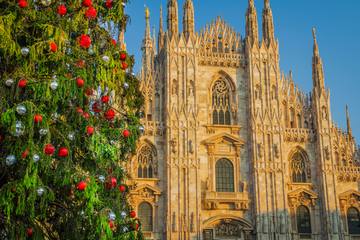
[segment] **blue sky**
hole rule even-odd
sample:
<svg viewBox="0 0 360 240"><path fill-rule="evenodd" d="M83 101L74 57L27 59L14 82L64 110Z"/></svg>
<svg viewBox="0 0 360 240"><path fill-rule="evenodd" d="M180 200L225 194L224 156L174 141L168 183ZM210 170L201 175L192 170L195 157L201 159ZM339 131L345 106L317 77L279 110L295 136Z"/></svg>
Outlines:
<svg viewBox="0 0 360 240"><path fill-rule="evenodd" d="M360 140L360 87L360 79L358 70L360 70L360 43L360 28L359 24L360 14L360 0L303 0L299 1L289 0L271 0L271 6L273 11L275 27L275 34L280 44L280 63L282 71L287 72L292 69L294 80L303 91L310 92L312 85L311 69L312 43L312 35L311 30L315 25L320 49L320 53L323 59L326 79L325 83L331 92L331 104L333 120L345 129L346 125L345 116L345 105L349 104L353 133L360 144ZM245 16L248 0L194 0L196 29L199 30L219 15L244 36L245 26ZM136 68L138 72L141 61L141 52L140 48L145 26L144 13L144 5L148 6L151 12L151 25L158 30L159 14L159 8L162 3L164 10L164 22L166 26L166 0L132 0L125 9L131 18L126 35L127 46L130 53L135 55L137 63ZM254 0L258 12L259 26L261 26L261 13L263 6L263 0ZM184 0L179 0L180 30L182 19L182 7Z"/></svg>

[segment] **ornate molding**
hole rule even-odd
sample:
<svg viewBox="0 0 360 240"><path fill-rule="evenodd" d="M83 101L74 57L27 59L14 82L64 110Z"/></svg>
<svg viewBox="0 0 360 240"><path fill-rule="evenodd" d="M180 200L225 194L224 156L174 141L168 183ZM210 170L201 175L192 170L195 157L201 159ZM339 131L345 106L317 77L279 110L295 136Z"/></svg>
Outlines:
<svg viewBox="0 0 360 240"><path fill-rule="evenodd" d="M286 142L293 142L300 143L311 142L315 142L316 138L316 134L314 130L298 128L288 128L284 130L284 138Z"/></svg>
<svg viewBox="0 0 360 240"><path fill-rule="evenodd" d="M318 197L318 195L314 192L311 190L301 187L289 193L288 192L289 206L292 208L296 208L301 205L303 205L309 207L313 207L316 205L316 201Z"/></svg>
<svg viewBox="0 0 360 240"><path fill-rule="evenodd" d="M250 201L247 192L231 192L227 193L221 192L208 191L205 193L204 206L205 204L205 209L210 210L217 210L226 209L228 210L229 208L220 206L223 204L232 204L234 205L234 209L232 210L240 210L244 211L249 209L249 205Z"/></svg>
<svg viewBox="0 0 360 240"><path fill-rule="evenodd" d="M345 213L349 207L354 207L360 210L360 192L355 190L350 190L339 195L340 208L343 213Z"/></svg>

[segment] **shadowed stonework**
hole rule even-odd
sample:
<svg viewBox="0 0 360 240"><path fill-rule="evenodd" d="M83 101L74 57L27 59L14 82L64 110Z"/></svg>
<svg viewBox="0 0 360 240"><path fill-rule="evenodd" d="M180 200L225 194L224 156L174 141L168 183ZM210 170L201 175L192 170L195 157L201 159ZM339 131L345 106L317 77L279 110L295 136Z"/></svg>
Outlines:
<svg viewBox="0 0 360 240"><path fill-rule="evenodd" d="M275 239L360 239L360 196L359 187L360 175L359 154L352 134L349 114L347 110L347 131L340 130L332 120L329 91L325 86L323 67L315 31L313 29L313 90L305 95L295 84L291 72L287 75L282 73L279 66L279 46L275 36L272 11L268 0L262 13L262 39L259 38L258 19L254 1L250 0L246 16L246 36L242 36L219 17L198 33L194 32L195 17L192 0L186 0L184 6L183 31L179 31L178 4L176 0L169 0L167 6L167 31L163 30L162 17L158 37L151 36L149 20L150 14L146 10L146 27L142 50L143 56L141 75L143 93L145 97L144 118L145 133L138 145L138 153L128 166L132 178L129 183L131 187L132 203L136 207L143 222L143 229L148 239L202 240Z"/></svg>

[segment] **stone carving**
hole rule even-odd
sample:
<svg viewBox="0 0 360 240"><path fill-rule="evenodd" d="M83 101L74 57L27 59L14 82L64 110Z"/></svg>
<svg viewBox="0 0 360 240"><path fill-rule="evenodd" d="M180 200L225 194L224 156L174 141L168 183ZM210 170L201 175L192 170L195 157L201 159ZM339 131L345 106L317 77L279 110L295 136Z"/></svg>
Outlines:
<svg viewBox="0 0 360 240"><path fill-rule="evenodd" d="M275 158L279 158L280 156L279 148L278 144L274 144L274 152Z"/></svg>
<svg viewBox="0 0 360 240"><path fill-rule="evenodd" d="M243 227L239 224L235 222L234 222L230 219L225 219L219 224L215 227L215 236L218 237L241 237L241 233L243 229Z"/></svg>
<svg viewBox="0 0 360 240"><path fill-rule="evenodd" d="M177 142L175 138L173 138L170 142L171 151L173 154L177 153Z"/></svg>
<svg viewBox="0 0 360 240"><path fill-rule="evenodd" d="M329 146L326 146L324 149L324 155L326 160L330 160L330 153Z"/></svg>
<svg viewBox="0 0 360 240"><path fill-rule="evenodd" d="M264 147L262 143L258 143L257 146L258 149L257 150L258 159L262 159L263 157Z"/></svg>

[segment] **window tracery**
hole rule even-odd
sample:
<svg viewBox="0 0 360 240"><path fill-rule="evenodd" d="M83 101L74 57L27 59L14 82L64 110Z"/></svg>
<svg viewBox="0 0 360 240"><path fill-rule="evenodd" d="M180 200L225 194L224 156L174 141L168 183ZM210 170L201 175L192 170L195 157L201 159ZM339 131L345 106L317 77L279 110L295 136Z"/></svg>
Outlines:
<svg viewBox="0 0 360 240"><path fill-rule="evenodd" d="M140 150L137 157L138 163L138 178L154 178L156 174L157 165L156 158L153 148L149 144L145 144Z"/></svg>
<svg viewBox="0 0 360 240"><path fill-rule="evenodd" d="M302 153L298 152L297 152L291 156L291 173L292 181L295 183L304 183L308 182L308 169L307 162L305 158Z"/></svg>
<svg viewBox="0 0 360 240"><path fill-rule="evenodd" d="M212 114L213 124L218 125L230 125L231 123L231 98L230 87L226 80L222 78L218 80L217 80L213 86L212 91Z"/></svg>

